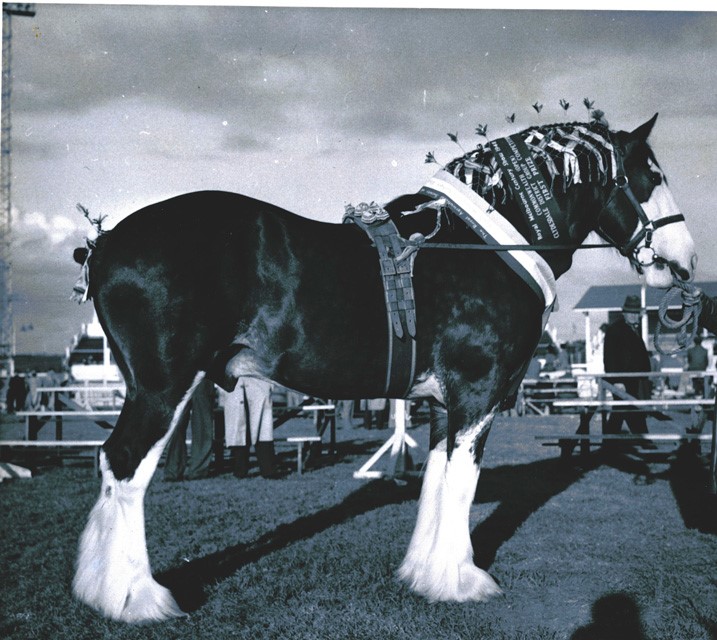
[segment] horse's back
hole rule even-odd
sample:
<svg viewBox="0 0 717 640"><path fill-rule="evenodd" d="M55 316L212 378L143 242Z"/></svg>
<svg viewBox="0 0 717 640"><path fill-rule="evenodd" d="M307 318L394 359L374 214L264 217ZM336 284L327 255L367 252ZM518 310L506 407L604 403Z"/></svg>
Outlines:
<svg viewBox="0 0 717 640"><path fill-rule="evenodd" d="M250 346L268 364L265 373L290 386L303 371L309 371L317 386L337 384L337 367L330 363L340 359L343 370L349 361L377 371L386 340L386 314L377 253L359 227L314 221L252 198L225 192L199 192L177 197L137 211L101 238L91 262L91 292L101 320L110 334L130 336L117 341L133 345L147 343L147 335L172 330L202 352L200 368L217 352L241 344ZM129 309L141 309L141 322L127 317ZM323 357L317 348L333 357Z"/></svg>

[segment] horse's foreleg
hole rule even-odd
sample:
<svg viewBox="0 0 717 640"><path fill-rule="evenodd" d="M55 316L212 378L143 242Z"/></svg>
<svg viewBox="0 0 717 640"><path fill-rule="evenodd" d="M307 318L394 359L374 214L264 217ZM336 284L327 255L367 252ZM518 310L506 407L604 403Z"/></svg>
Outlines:
<svg viewBox="0 0 717 640"><path fill-rule="evenodd" d="M91 512L80 542L73 587L76 597L109 618L130 622L144 622L184 615L169 590L157 583L152 576L146 545L144 519L144 495L164 449L194 389L204 375L200 372L175 410L166 434L151 447L129 478L118 480L112 470L105 452L101 452L102 487L99 498ZM132 418L132 406L127 406L127 411Z"/></svg>
<svg viewBox="0 0 717 640"><path fill-rule="evenodd" d="M399 570L399 576L415 591L431 600L452 601L484 600L493 595L500 593L500 589L489 575L474 564L470 532L469 518L480 470L480 452L474 449L482 446L482 440L488 433L495 411L457 438L452 454L448 457L444 440L430 452L424 477L415 529L405 558Z"/></svg>

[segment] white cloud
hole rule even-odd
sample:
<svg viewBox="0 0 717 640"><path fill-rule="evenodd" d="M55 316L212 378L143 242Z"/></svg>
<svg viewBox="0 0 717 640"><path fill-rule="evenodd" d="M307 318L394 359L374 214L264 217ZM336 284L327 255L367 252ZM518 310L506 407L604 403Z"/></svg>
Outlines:
<svg viewBox="0 0 717 640"><path fill-rule="evenodd" d="M18 20L13 35L13 198L21 212L15 216L14 261L18 287L29 297L36 273L48 288L64 292L76 276L70 249L81 244L90 227L74 207L79 201L94 215L109 215L108 228L133 210L179 193L202 189L226 189L257 197L311 217L339 221L345 202L382 201L418 189L435 168L422 164L428 150L444 162L459 152L444 134L457 131L464 145L483 142L472 133L478 124L488 124L491 138L531 125L564 119L558 100L565 97L573 104L567 118L584 118L583 97L595 99L614 127L630 128L661 111L653 141L676 197L695 227L702 267L717 272L717 257L709 244L717 139L713 93L716 65L715 15L676 12L571 12L343 10L83 5L38 5L37 18ZM590 283L615 278L633 278L635 274L602 269L603 259L580 257L564 282L563 308L570 327L574 320L570 305ZM37 303L35 327L43 313L56 320L56 312ZM538 117L530 105L537 100L546 106ZM505 115L516 111L515 126L506 125Z"/></svg>
<svg viewBox="0 0 717 640"><path fill-rule="evenodd" d="M12 239L14 245L26 246L30 241L37 249L42 250L43 245L49 249L65 241L80 231L80 226L77 222L81 219L78 215L78 221L72 220L67 216L59 214L48 214L36 211L26 214L15 211L13 219Z"/></svg>

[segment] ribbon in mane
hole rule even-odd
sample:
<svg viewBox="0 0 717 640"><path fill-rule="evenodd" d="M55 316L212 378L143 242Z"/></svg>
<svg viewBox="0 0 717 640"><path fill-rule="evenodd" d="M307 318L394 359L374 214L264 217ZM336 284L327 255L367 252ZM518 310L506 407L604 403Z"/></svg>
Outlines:
<svg viewBox="0 0 717 640"><path fill-rule="evenodd" d="M567 239L568 233L563 217L553 194L556 189L566 190L570 185L585 182L598 182L605 184L615 176L617 164L609 130L601 123L594 122L589 124L576 123L535 127L518 134L493 141L453 160L425 184L421 192L437 200L445 199L447 206L471 228L486 244L535 246L559 244ZM497 253L528 285L543 300L547 314L555 301L555 285L553 273L543 258L535 251L509 250ZM525 238L496 209L507 202L510 193L521 209L530 229L530 238Z"/></svg>

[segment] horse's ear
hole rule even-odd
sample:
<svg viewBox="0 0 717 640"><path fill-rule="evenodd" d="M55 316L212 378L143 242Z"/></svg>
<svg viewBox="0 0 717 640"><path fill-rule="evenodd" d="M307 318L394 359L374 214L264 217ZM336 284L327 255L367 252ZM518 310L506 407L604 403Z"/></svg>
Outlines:
<svg viewBox="0 0 717 640"><path fill-rule="evenodd" d="M646 142L652 130L658 116L657 112L651 119L634 130L630 134L631 139Z"/></svg>

